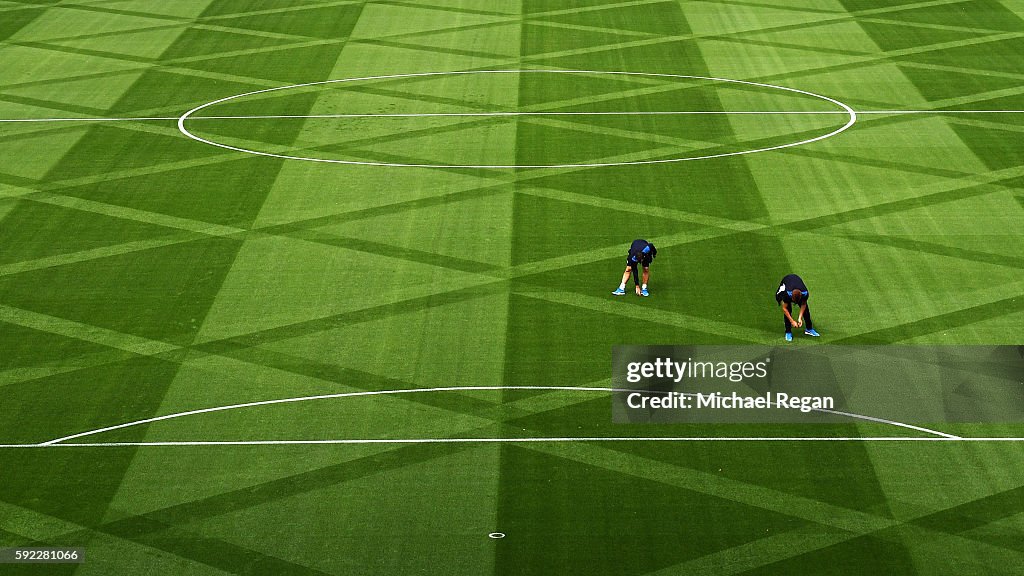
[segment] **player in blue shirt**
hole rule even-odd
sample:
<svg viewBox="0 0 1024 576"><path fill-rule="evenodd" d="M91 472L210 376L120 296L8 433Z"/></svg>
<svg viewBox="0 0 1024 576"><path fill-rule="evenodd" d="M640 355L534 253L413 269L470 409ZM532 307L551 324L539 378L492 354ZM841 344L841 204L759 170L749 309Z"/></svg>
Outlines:
<svg viewBox="0 0 1024 576"><path fill-rule="evenodd" d="M650 274L649 268L657 253L655 246L642 238L632 241L626 260L626 268L619 286L612 294L620 296L625 294L625 287L631 274L634 279L636 294L645 297L649 296L647 285ZM638 268L643 267L641 284Z"/></svg>
<svg viewBox="0 0 1024 576"><path fill-rule="evenodd" d="M782 279L775 295L776 301L782 308L784 315L786 341L792 341L792 327L801 327L806 319L805 335L816 337L821 336L813 329L811 316L807 302L809 298L809 292L803 280L797 274L789 274ZM799 305L799 312L796 320L792 315L792 304Z"/></svg>

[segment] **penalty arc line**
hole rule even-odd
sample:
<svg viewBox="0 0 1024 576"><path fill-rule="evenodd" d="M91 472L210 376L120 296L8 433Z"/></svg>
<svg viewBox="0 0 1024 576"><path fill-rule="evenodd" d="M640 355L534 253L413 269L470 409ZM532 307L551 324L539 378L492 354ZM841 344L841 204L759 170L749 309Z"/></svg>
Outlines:
<svg viewBox="0 0 1024 576"><path fill-rule="evenodd" d="M194 415L272 405L330 399L424 393L478 391L530 390L617 393L635 392L637 390L602 387L536 386L457 386L451 387L421 388L351 392L286 398L242 403L198 409L157 416L86 431L57 438L33 445L25 445L20 447L47 447L58 446L67 441L136 426ZM846 412L822 409L811 409L815 412L836 414L847 417L886 424L930 434L936 437L947 439L959 439L959 437L939 431L894 421ZM481 442L487 439L406 439L402 440L384 439L345 439L323 442L336 443L374 443L397 442L407 443L424 442ZM555 441L549 438L535 438L533 439L490 439L490 441ZM145 443L121 443L121 445L150 445ZM681 393L688 396L698 396L693 393ZM282 441L295 443L307 441ZM2 445L8 447L15 447L20 445ZM319 441L308 441L314 443Z"/></svg>

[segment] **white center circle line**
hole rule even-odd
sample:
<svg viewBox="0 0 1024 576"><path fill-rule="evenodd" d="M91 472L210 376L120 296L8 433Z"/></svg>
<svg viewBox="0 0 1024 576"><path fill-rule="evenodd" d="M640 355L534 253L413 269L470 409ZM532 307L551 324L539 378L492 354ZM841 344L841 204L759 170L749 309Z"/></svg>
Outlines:
<svg viewBox="0 0 1024 576"><path fill-rule="evenodd" d="M799 89L757 82L705 76L618 71L572 70L484 70L480 71L462 71L397 74L319 81L259 90L226 97L203 104L184 113L177 121L178 130L187 137L205 144L233 151L273 158L335 164L392 167L488 169L581 168L660 164L728 157L772 151L814 143L840 134L854 125L857 119L857 112L844 103L829 97ZM692 79L745 85L784 91L814 97L831 103L842 109L834 112L848 115L848 121L842 126L830 132L813 138L769 147L700 156L620 162L537 164L450 164L428 163L402 163L359 161L307 157L273 153L234 146L204 138L190 131L186 126L187 121L213 117L195 116L198 112L223 103L251 96L292 89L352 82L404 78L482 74L519 74L523 73L577 74L613 75ZM529 113L487 112L472 114L482 116L524 115ZM326 115L325 117L347 117L345 116Z"/></svg>

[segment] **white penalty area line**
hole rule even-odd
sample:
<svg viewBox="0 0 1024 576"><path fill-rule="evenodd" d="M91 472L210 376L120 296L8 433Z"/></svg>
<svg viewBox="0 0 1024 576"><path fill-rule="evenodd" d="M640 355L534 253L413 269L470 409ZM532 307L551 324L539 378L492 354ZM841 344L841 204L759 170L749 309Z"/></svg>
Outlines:
<svg viewBox="0 0 1024 576"><path fill-rule="evenodd" d="M560 443L583 442L589 443L612 442L895 442L1024 442L1024 437L896 437L542 437L520 438L433 438L411 439L336 439L314 440L258 440L236 441L174 441L130 442L76 443L0 444L0 448L73 448L146 447L225 446L311 445L418 444L525 443Z"/></svg>
<svg viewBox="0 0 1024 576"><path fill-rule="evenodd" d="M141 121L166 121L177 120L177 117L113 117L109 118L101 117L84 117L82 118L34 118L0 119L0 123L32 123L36 122L40 123L53 122L118 122Z"/></svg>
<svg viewBox="0 0 1024 576"><path fill-rule="evenodd" d="M845 110L808 111L763 110L765 111L622 111L526 112L477 112L431 113L333 114L311 115L236 115L214 116L189 116L188 121L215 120L307 119L388 118L472 117L560 116L659 116L694 115L849 115ZM9 123L84 122L88 123L111 122L178 121L180 117L129 117L43 118L0 119L0 123ZM1024 114L1023 110L856 110L856 115L953 114Z"/></svg>

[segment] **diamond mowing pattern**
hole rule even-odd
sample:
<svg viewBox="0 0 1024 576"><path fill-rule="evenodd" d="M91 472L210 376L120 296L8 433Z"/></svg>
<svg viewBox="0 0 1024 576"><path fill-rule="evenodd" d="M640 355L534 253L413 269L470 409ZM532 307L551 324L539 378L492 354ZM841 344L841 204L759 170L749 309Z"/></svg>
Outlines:
<svg viewBox="0 0 1024 576"><path fill-rule="evenodd" d="M203 560L213 562L220 551L232 560L253 560L269 568L276 566L281 569L298 570L303 568L272 557L223 543L213 543L215 548L206 550L187 550L173 541L175 537L188 539L188 534L179 533L172 525L206 515L219 514L226 509L245 508L266 499L279 497L282 491L302 492L319 486L336 484L344 480L347 475L360 473L347 465L317 470L300 477L309 480L296 482L297 478L289 477L275 483L262 486L255 490L244 489L235 494L228 494L208 500L187 504L183 507L144 517L138 517L93 527L97 531L150 543L157 547L188 555L198 556ZM998 493L948 511L957 517L983 512L981 523L997 520L1000 516L989 512L995 510L1011 510L1018 499L1019 488ZM451 451L443 448L392 451L392 465L400 467L417 458L431 459ZM922 522L928 530L948 531L948 523L929 521L926 516ZM373 459L364 473L379 472L379 461ZM154 543L152 536L162 532L170 538L156 538ZM244 494L259 495L254 497L238 499ZM222 560L220 564L226 568L231 564ZM991 506L995 503L1003 502L1002 506ZM992 192L998 192L1000 188L994 187Z"/></svg>

